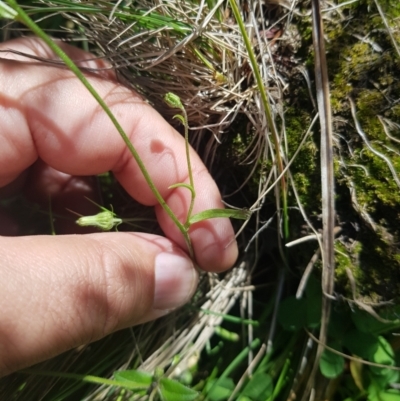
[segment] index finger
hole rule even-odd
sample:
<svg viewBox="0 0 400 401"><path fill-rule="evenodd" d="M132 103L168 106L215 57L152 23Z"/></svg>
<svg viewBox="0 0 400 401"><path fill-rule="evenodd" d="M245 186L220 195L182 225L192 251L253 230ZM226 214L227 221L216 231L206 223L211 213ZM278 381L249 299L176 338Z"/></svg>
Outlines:
<svg viewBox="0 0 400 401"><path fill-rule="evenodd" d="M89 93L70 71L41 64L11 60L0 62L0 98L3 144L0 150L0 185L4 185L13 180L39 157L53 168L71 175L92 175L111 170L130 195L143 204L155 206L160 225L167 237L184 247L184 239L176 226L158 203L138 166L108 117ZM190 200L190 192L185 188L169 188L173 183L189 183L185 152L185 141L154 109L133 92L117 83L92 74L87 77L111 109L135 147L155 185L172 210L182 222L186 219ZM189 228L196 260L201 268L211 271L221 271L231 267L237 256L237 248L232 227L228 219L213 219L198 223ZM196 153L191 148L190 153L196 193L194 213L213 208L222 208L221 196L214 181ZM10 48L48 58L49 52L42 42L31 38L1 44L1 49ZM87 59L88 54L63 44L65 51ZM14 55L6 54L7 58L19 58Z"/></svg>

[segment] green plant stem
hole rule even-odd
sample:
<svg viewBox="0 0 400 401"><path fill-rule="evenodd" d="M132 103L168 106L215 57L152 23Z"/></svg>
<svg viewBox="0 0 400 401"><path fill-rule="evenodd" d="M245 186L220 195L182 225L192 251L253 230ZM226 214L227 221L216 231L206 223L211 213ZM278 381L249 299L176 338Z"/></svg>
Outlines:
<svg viewBox="0 0 400 401"><path fill-rule="evenodd" d="M177 119L184 125L185 143L185 147L187 164L188 168L189 184L183 183L178 183L169 187L172 188L183 187L188 189L191 193L191 198L184 226L188 231L192 222L191 220L193 208L196 195L194 184L190 155L189 134L188 132L189 130L187 113L179 97L173 93L170 92L165 95L164 100L170 107L177 108L182 112L182 114L178 114L173 117Z"/></svg>
<svg viewBox="0 0 400 401"><path fill-rule="evenodd" d="M187 163L188 166L189 184L192 189L191 192L191 199L189 207L185 224L184 224L187 229L190 227L190 220L192 213L194 205L196 194L195 190L192 170L191 165L190 153L189 138L189 134L188 119L186 111L184 107L181 108L185 122L184 126L185 136L185 144Z"/></svg>
<svg viewBox="0 0 400 401"><path fill-rule="evenodd" d="M285 363L282 370L280 374L277 382L274 388L273 393L270 398L267 399L267 401L271 401L275 400L283 388L287 379L287 374L291 364L290 359L286 359Z"/></svg>
<svg viewBox="0 0 400 401"><path fill-rule="evenodd" d="M235 0L229 0L232 10L242 35L249 56L253 71L261 97L267 120L272 136L275 148L275 152L279 174L283 172L283 163L280 151L280 143L272 115L271 107L268 99L262 78L258 66L251 42L247 34L246 29L239 10ZM289 233L287 195L286 181L284 175L282 175L281 182L282 203L283 217L283 236L286 241L289 237Z"/></svg>
<svg viewBox="0 0 400 401"><path fill-rule="evenodd" d="M282 175L280 182L280 187L277 188L277 193L281 192L283 229L283 239L286 243L289 238L289 222L287 196L287 189L282 158L280 151L280 142L272 114L271 108L260 72L252 45L246 31L244 23L237 5L236 0L229 0L229 2L243 38L257 84L260 94L266 117L269 128L272 135L275 151L278 175ZM283 263L283 268L280 274L278 291L276 297L273 317L268 340L268 348L271 348L274 335L278 309L282 292L279 288L282 288L284 282L287 269L287 249L282 246L282 241L279 241L279 250ZM278 204L278 215L281 209ZM271 350L267 349L267 353Z"/></svg>
<svg viewBox="0 0 400 401"><path fill-rule="evenodd" d="M32 369L23 369L20 373L30 374L35 375L60 378L76 380L82 382L111 386L121 387L133 390L139 390L136 384L132 384L128 381L125 382L103 378L98 376L69 373L49 371L39 371ZM143 389L147 389L144 386Z"/></svg>
<svg viewBox="0 0 400 401"><path fill-rule="evenodd" d="M15 18L24 24L46 43L49 47L65 64L77 77L92 95L108 116L116 128L138 165L148 185L159 203L176 225L184 237L186 243L191 257L194 256L193 250L187 228L181 223L165 201L154 184L145 166L136 150L121 126L118 121L104 101L77 66L57 44L36 24L30 18L18 4L15 0L5 0L18 14ZM188 173L191 174L190 168Z"/></svg>
<svg viewBox="0 0 400 401"><path fill-rule="evenodd" d="M255 349L259 346L261 342L259 338L257 338L252 341L250 345L243 349L234 359L224 371L221 375L219 379L228 377L240 364L247 356L249 354L250 350L254 350Z"/></svg>
<svg viewBox="0 0 400 401"><path fill-rule="evenodd" d="M247 356L249 354L250 350L253 350L259 346L261 342L259 338L257 338L252 341L250 345L243 349L234 359L215 382L208 391L208 394L210 394L221 379L225 378L231 375L231 374L243 361ZM210 374L209 380L212 380Z"/></svg>
<svg viewBox="0 0 400 401"><path fill-rule="evenodd" d="M223 320L229 322L246 325L251 325L255 327L257 327L261 324L257 321L249 319L245 319L230 315L212 311L210 310L199 308L192 308L194 309L208 315L223 317Z"/></svg>

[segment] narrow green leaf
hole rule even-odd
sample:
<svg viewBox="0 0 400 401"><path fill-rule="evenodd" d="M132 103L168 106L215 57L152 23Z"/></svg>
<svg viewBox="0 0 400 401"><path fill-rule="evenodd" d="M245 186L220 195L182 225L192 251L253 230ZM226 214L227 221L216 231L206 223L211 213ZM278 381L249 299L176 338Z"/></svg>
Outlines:
<svg viewBox="0 0 400 401"><path fill-rule="evenodd" d="M257 327L260 325L259 321L249 319L245 319L241 318L235 316L222 313L216 312L206 309L199 308L201 309L196 309L205 314L213 315L222 317L224 321L226 321L238 324L251 325L255 327Z"/></svg>
<svg viewBox="0 0 400 401"><path fill-rule="evenodd" d="M12 19L14 20L18 13L12 8L4 3L3 1L0 1L0 18L7 19Z"/></svg>
<svg viewBox="0 0 400 401"><path fill-rule="evenodd" d="M234 209L209 209L191 216L189 220L189 224L193 224L201 221L213 218L232 218L245 220L249 218L251 214L251 212L247 210L241 209L238 210Z"/></svg>
<svg viewBox="0 0 400 401"><path fill-rule="evenodd" d="M350 372L355 384L357 387L361 392L365 392L364 386L363 381L364 383L363 376L363 368L364 366L362 362L357 360L350 360L349 364Z"/></svg>
<svg viewBox="0 0 400 401"><path fill-rule="evenodd" d="M195 192L192 186L188 184L184 183L178 183L171 185L167 188L170 189L182 187L188 189L192 194L192 196L195 196Z"/></svg>
<svg viewBox="0 0 400 401"><path fill-rule="evenodd" d="M174 380L166 378L162 378L159 385L160 393L163 401L191 401L195 400L198 396L198 392L195 391Z"/></svg>
<svg viewBox="0 0 400 401"><path fill-rule="evenodd" d="M148 373L135 370L127 370L123 371L118 371L114 372L114 377L117 381L129 383L129 388L146 389L150 387L152 383L153 379L152 375Z"/></svg>
<svg viewBox="0 0 400 401"><path fill-rule="evenodd" d="M23 373L34 375L53 377L68 379L76 380L77 381L108 386L115 386L124 388L132 390L147 390L148 386L146 386L127 380L122 381L120 380L113 380L91 375L87 375L71 373L48 371L40 371L33 369L25 369L20 372Z"/></svg>
<svg viewBox="0 0 400 401"><path fill-rule="evenodd" d="M187 123L184 116L183 116L179 114L175 115L172 117L175 119L181 120L180 121L185 127L187 124Z"/></svg>

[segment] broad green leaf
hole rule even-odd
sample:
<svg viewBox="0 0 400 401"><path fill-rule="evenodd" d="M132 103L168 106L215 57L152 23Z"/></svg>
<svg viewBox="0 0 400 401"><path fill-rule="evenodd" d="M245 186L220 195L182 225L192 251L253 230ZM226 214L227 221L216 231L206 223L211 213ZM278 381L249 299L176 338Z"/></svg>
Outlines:
<svg viewBox="0 0 400 401"><path fill-rule="evenodd" d="M317 299L321 299L322 295L322 289L320 280L318 279L313 275L311 275L308 280L305 290L305 294L307 298Z"/></svg>
<svg viewBox="0 0 400 401"><path fill-rule="evenodd" d="M135 370L126 370L124 371L118 371L114 372L114 377L116 381L123 382L129 382L129 388L146 389L150 387L153 381L153 376L148 373Z"/></svg>
<svg viewBox="0 0 400 401"><path fill-rule="evenodd" d="M372 367L371 371L373 371L372 375L373 379L381 389L385 389L389 384L393 383L397 383L399 379L399 372L395 370L387 368L380 368Z"/></svg>
<svg viewBox="0 0 400 401"><path fill-rule="evenodd" d="M209 209L191 216L188 223L193 224L207 219L216 218L232 218L245 220L249 218L251 214L251 212L247 210L239 209Z"/></svg>
<svg viewBox="0 0 400 401"><path fill-rule="evenodd" d="M396 389L382 390L381 390L380 386L377 386L376 383L372 382L370 386L369 385L367 393L368 395L368 401L398 401L400 398L400 391Z"/></svg>
<svg viewBox="0 0 400 401"><path fill-rule="evenodd" d="M321 285L320 281L316 279L312 274L307 283L305 291L305 297L307 301L306 318L306 324L308 328L315 328L319 327L321 322L322 300L322 292Z"/></svg>
<svg viewBox="0 0 400 401"><path fill-rule="evenodd" d="M376 318L369 313L363 310L359 309L355 309L351 316L354 323L358 330L369 333L373 334L375 333L379 333L386 330L391 327L391 323L385 323L376 319Z"/></svg>
<svg viewBox="0 0 400 401"><path fill-rule="evenodd" d="M306 311L306 324L308 328L315 328L319 327L321 322L322 304L322 298L323 297L320 296L313 298L306 297L306 302L307 306Z"/></svg>
<svg viewBox="0 0 400 401"><path fill-rule="evenodd" d="M256 372L252 377L243 390L241 394L243 396L250 397L251 400L256 401L263 401L272 395L273 391L273 384L271 376L266 373L262 372Z"/></svg>
<svg viewBox="0 0 400 401"><path fill-rule="evenodd" d="M174 380L166 378L161 378L159 384L159 388L162 400L165 401L191 401L195 400L198 396L198 392L195 391Z"/></svg>
<svg viewBox="0 0 400 401"><path fill-rule="evenodd" d="M393 389L393 390L380 391L378 394L379 400L380 401L399 401L400 399L400 392L397 390Z"/></svg>
<svg viewBox="0 0 400 401"><path fill-rule="evenodd" d="M235 387L234 381L230 378L226 377L207 382L206 388L207 398L210 401L224 401L228 399L232 393Z"/></svg>
<svg viewBox="0 0 400 401"><path fill-rule="evenodd" d="M381 390L381 387L378 385L373 381L372 381L367 390L368 397L368 401L380 401L379 394Z"/></svg>
<svg viewBox="0 0 400 401"><path fill-rule="evenodd" d="M342 341L345 337L349 330L353 329L354 326L349 313L347 307L338 306L337 308L333 308L330 319L328 329L329 337L338 341Z"/></svg>
<svg viewBox="0 0 400 401"><path fill-rule="evenodd" d="M324 350L321 356L320 363L319 362L321 373L327 378L332 379L337 377L343 372L345 364L344 358L340 355L334 353L328 350ZM339 350L341 350L337 344L329 344L330 347Z"/></svg>
<svg viewBox="0 0 400 401"><path fill-rule="evenodd" d="M305 298L297 299L294 297L289 297L282 301L279 307L278 316L278 320L285 330L290 330L294 331L300 329L306 325L307 317L307 301Z"/></svg>
<svg viewBox="0 0 400 401"><path fill-rule="evenodd" d="M344 336L343 344L352 354L367 360L371 361L374 355L378 348L379 344L378 337L372 334L353 329Z"/></svg>
<svg viewBox="0 0 400 401"><path fill-rule="evenodd" d="M395 357L394 352L391 346L387 340L384 337L380 336L378 338L378 346L375 352L372 357L372 361L376 363L391 366L395 366ZM397 381L399 376L399 372L392 369L388 369L371 366L370 368L374 375L375 375L374 380L378 381L382 388L386 387L387 384L392 383Z"/></svg>
<svg viewBox="0 0 400 401"><path fill-rule="evenodd" d="M378 338L378 346L376 351L373 356L373 361L380 364L384 364L393 366L395 363L394 356L395 358L394 352L391 346L387 340L384 337L380 336Z"/></svg>

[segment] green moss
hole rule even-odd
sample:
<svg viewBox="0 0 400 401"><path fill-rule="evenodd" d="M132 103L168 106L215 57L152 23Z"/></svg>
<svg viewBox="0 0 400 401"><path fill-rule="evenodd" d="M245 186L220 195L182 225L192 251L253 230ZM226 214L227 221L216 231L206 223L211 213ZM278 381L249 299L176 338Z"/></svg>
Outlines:
<svg viewBox="0 0 400 401"><path fill-rule="evenodd" d="M331 104L334 117L334 131L337 139L335 143L336 151L335 173L337 180L337 200L336 204L338 220L345 230L340 243L336 245L337 283L348 294L349 289L346 268L350 268L362 293L373 298L400 299L400 256L400 212L400 191L386 162L371 151L356 129L356 125L350 112L348 97L351 96L355 103L358 121L371 146L389 159L396 170L400 172L400 156L399 145L388 138L378 117L379 115L396 124L400 124L400 106L397 101L400 86L398 75L400 68L400 61L373 1L368 0L346 6L351 12L352 19L345 24L338 20L326 24L328 66L331 86ZM400 6L398 2L382 2L382 6L389 23L395 25L394 19L399 15ZM394 29L394 34L399 35L398 30ZM393 129L390 134L397 136Z"/></svg>
<svg viewBox="0 0 400 401"><path fill-rule="evenodd" d="M356 102L358 114L360 119L365 118L371 118L372 115L375 120L376 118L376 114L383 109L382 108L385 101L384 96L382 92L374 89L369 90L363 90L358 94L357 99L357 104Z"/></svg>
<svg viewBox="0 0 400 401"><path fill-rule="evenodd" d="M303 206L311 210L318 208L318 203L320 198L319 181L319 167L318 163L319 153L317 145L312 134L304 143L296 157L292 165L291 170L296 187L298 193L302 202ZM291 107L288 107L285 112L286 136L288 151L288 159L290 160L298 149L299 145L307 130L311 122L310 114L306 111ZM314 185L317 181L318 185Z"/></svg>
<svg viewBox="0 0 400 401"><path fill-rule="evenodd" d="M351 253L348 248L341 242L336 242L335 247L335 259L336 267L335 269L336 279L340 281L345 280L343 281L348 281L347 276L346 269L350 269L355 277L359 277L359 272L357 269L357 259L359 252L362 247L361 245L355 250L353 248Z"/></svg>

